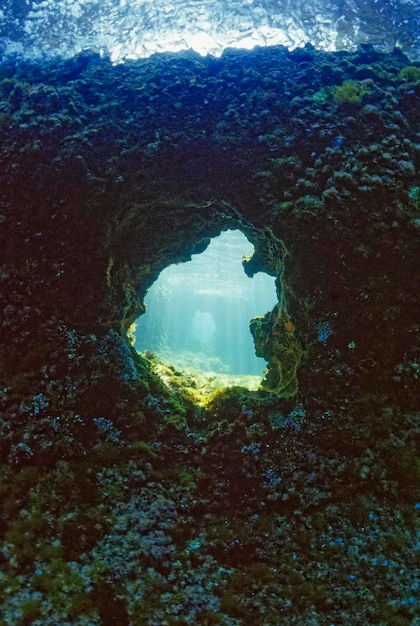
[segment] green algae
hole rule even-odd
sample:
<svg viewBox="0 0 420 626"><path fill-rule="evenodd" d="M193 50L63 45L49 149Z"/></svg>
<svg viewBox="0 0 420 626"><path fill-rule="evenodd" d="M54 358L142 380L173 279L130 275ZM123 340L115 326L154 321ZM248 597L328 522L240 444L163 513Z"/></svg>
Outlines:
<svg viewBox="0 0 420 626"><path fill-rule="evenodd" d="M410 65L401 69L398 75L398 79L402 81L411 82L416 82L420 81L420 67L412 65Z"/></svg>
<svg viewBox="0 0 420 626"><path fill-rule="evenodd" d="M348 80L341 85L331 88L332 97L335 103L340 106L353 105L360 105L364 96L368 91L367 87L361 83L353 80Z"/></svg>

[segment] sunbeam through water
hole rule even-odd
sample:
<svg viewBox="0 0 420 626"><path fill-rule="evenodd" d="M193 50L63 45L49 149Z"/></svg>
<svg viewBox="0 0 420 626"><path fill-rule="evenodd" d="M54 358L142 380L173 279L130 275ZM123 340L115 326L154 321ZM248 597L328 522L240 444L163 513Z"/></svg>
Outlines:
<svg viewBox="0 0 420 626"><path fill-rule="evenodd" d="M150 288L145 299L148 311L137 322L135 346L139 352L153 351L163 360L181 369L210 372L232 376L261 376L267 362L255 355L255 348L249 328L249 320L256 316L263 315L274 307L277 301L274 278L263 273L256 274L252 279L246 276L242 264L242 258L253 254L253 246L239 230L224 231L211 241L207 249L201 255L194 255L190 262L170 266L162 271L158 279Z"/></svg>

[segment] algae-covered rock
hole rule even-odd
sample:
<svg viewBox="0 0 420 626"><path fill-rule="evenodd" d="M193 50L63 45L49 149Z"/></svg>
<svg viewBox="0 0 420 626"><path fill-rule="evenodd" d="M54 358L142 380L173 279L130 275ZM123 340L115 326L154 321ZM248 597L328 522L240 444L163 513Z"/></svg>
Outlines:
<svg viewBox="0 0 420 626"><path fill-rule="evenodd" d="M302 348L296 337L294 325L291 320L283 316L277 307L271 314L267 314L263 317L253 318L250 323L250 329L254 339L257 356L264 358L268 364L267 372L262 383L262 389L277 393L281 397L296 396L298 389L298 380L297 373L302 355Z"/></svg>
<svg viewBox="0 0 420 626"><path fill-rule="evenodd" d="M117 65L88 51L71 60L5 64L0 69L0 281L1 321L0 449L1 537L0 602L4 625L29 624L199 624L414 623L418 609L418 464L415 460L418 441L418 262L420 131L418 69L399 51L386 55L368 47L354 53L328 53L309 48L292 52L278 47L244 51L228 50L219 60L185 51ZM149 353L137 354L130 340L130 325L145 311L144 294L164 268L205 250L212 238L229 228L241 230L254 246L254 254L242 262L249 277L262 270L276 280L277 305L250 324L257 354L267 360L267 371L259 388L248 389L236 379L180 371Z"/></svg>

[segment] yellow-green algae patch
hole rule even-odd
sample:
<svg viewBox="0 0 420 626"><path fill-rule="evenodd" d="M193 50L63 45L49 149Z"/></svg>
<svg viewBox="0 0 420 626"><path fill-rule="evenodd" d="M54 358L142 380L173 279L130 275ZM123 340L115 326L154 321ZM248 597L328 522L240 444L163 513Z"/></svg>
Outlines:
<svg viewBox="0 0 420 626"><path fill-rule="evenodd" d="M154 354L148 352L145 356L151 362L152 370L167 389L187 397L195 404L199 406L206 406L211 400L214 395L224 389L234 387L240 387L250 391L255 391L259 389L261 384L261 377L248 375L239 375L225 374L197 369L182 370L162 361Z"/></svg>

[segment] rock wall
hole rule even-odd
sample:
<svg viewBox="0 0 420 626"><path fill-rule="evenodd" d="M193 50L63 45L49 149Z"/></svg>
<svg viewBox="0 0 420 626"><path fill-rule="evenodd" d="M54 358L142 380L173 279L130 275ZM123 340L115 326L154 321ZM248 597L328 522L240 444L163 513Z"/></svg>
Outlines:
<svg viewBox="0 0 420 626"><path fill-rule="evenodd" d="M285 614L293 625L309 619L315 609L332 615L335 600L312 579L323 562L337 590L343 566L329 528L341 526L347 539L367 549L358 529L373 526L378 516L389 521L388 537L404 527L404 538L393 543L395 562L408 564L415 490L419 477L414 417L419 371L417 348L420 122L420 69L397 50L385 56L367 46L356 53L326 54L309 47L291 52L278 48L226 52L220 60L183 52L115 66L90 52L63 63L0 66L1 306L1 452L4 490L11 493L2 510L8 576L23 583L11 596L5 595L7 624L16 623L13 603L33 592L31 611L64 624L76 613L76 600L102 625L109 614L121 623L164 623L158 599L164 587L162 571L181 578L166 561L175 550L188 570L225 588L227 572L248 581L241 601L242 584L229 582L218 623L258 623L264 612L250 602L257 584L262 607L279 595L270 591L274 576L288 598L298 584L300 601L272 608L272 624ZM251 323L257 351L270 362L262 390L226 389L205 404L189 378L134 352L127 336L128 327L142 311L145 291L164 267L205 249L210 239L228 226L244 230L256 248L245 268L250 275L260 269L277 277L279 303L270 314ZM143 563L157 592L139 609L128 580L143 580L130 556L117 567L111 553L133 554L123 524L138 528ZM84 591L73 581L65 598L55 586L57 558L62 572L79 567ZM390 579L373 592L379 623L389 623L388 591ZM366 585L361 561L354 557L345 571ZM338 603L351 611L352 590L344 586ZM369 602L357 606L360 624L370 621ZM293 554L302 549L312 567L295 565ZM392 588L416 583L410 577L398 578L395 566ZM309 554L319 537L332 551ZM197 550L209 549L205 557L191 545L199 527L203 533ZM277 558L286 533L290 540L281 564ZM167 553L160 541L170 527L172 533ZM265 569L246 570L249 555ZM46 549L57 534L57 556ZM139 506L149 521L134 522ZM40 523L44 509L50 511L50 522ZM153 527L155 515L161 530L142 532ZM313 514L322 501L327 512ZM226 531L224 518L237 530Z"/></svg>
<svg viewBox="0 0 420 626"><path fill-rule="evenodd" d="M204 248L207 240L231 224L253 233L257 250L252 271L261 267L282 281L279 310L268 323L272 342L274 324L288 327L305 353L299 373L302 383L317 387L319 378L326 379L322 392L338 397L349 390L410 394L394 368L410 371L416 298L415 243L418 203L418 68L410 65L400 52L385 57L368 48L356 54L322 54L310 48L289 53L279 47L250 53L227 51L221 61L192 54L166 55L117 67L90 53L58 65L2 68L2 174L4 338L5 363L22 376L33 366L53 366L55 357L68 364L60 326L71 332L102 335L111 329L124 339L124 331L141 312L143 294L162 268Z"/></svg>

